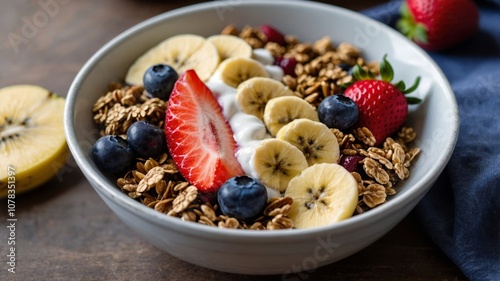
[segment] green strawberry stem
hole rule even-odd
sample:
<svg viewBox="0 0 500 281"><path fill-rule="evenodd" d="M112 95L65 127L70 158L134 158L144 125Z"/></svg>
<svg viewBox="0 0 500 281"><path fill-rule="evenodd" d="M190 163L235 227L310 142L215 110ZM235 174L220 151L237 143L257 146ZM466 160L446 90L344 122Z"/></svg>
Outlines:
<svg viewBox="0 0 500 281"><path fill-rule="evenodd" d="M386 60L387 55L386 53L383 57L382 61L379 66L380 70L381 77L383 81L390 82L392 81L394 76L394 72L392 67L390 63Z"/></svg>
<svg viewBox="0 0 500 281"><path fill-rule="evenodd" d="M397 82L396 84L394 84L396 88L402 92L405 91L406 86L404 82L402 81Z"/></svg>
<svg viewBox="0 0 500 281"><path fill-rule="evenodd" d="M428 42L428 36L426 27L421 23L416 22L413 15L409 9L406 3L403 3L401 7L401 17L396 24L396 26L400 31L404 35L411 40L425 44Z"/></svg>
<svg viewBox="0 0 500 281"><path fill-rule="evenodd" d="M379 66L380 70L380 75L382 80L389 83L393 80L394 76L394 71L391 65L387 59L387 54L385 54ZM352 74L354 81L367 80L375 79L375 75L371 71L363 69L358 63L353 67ZM393 85L405 95L409 94L417 89L421 79L419 75L413 84L410 88L406 88L406 84L401 80ZM421 102L421 99L414 97L406 97L408 104L417 104Z"/></svg>
<svg viewBox="0 0 500 281"><path fill-rule="evenodd" d="M352 75L356 81L362 80L375 79L375 75L370 71L369 70L367 71L362 68L359 64L357 64L353 67L352 71Z"/></svg>
<svg viewBox="0 0 500 281"><path fill-rule="evenodd" d="M405 95L406 94L410 93L416 90L417 89L420 82L420 77L419 75L416 79L416 80L413 85L409 88L405 90L404 91L404 87L402 91ZM404 83L403 84L404 86Z"/></svg>
<svg viewBox="0 0 500 281"><path fill-rule="evenodd" d="M406 97L406 99L409 105L410 104L419 104L422 100L418 98L414 97Z"/></svg>

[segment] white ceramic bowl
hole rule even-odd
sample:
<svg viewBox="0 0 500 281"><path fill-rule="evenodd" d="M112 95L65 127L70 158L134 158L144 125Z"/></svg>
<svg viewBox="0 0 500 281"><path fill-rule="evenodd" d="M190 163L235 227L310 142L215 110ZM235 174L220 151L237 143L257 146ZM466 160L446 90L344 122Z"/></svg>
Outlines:
<svg viewBox="0 0 500 281"><path fill-rule="evenodd" d="M65 125L69 147L83 173L99 195L124 223L144 237L147 241L175 257L200 266L221 271L245 274L287 274L293 271L308 270L340 260L368 246L389 231L409 213L430 188L444 168L454 148L458 131L458 111L454 95L444 75L428 55L394 30L354 12L324 4L305 1L262 1L258 2L236 1L212 1L169 12L150 19L129 29L102 47L83 67L72 84L67 99ZM412 176L397 189L398 193L386 203L366 213L330 226L313 229L274 231L226 230L183 221L157 212L131 199L117 188L114 181L107 178L94 164L91 157L91 148L98 136L98 131L92 119L92 105L107 88L109 82L123 78L127 69L136 58L148 49L169 36L184 33L194 33L206 36L219 33L229 22L239 26L269 24L288 34L295 34L301 41L314 41L328 34L336 44L347 41L362 49L364 58L380 60L386 52L396 71L396 78L412 83L418 74L423 78L417 94L425 100L417 107L411 107L409 122L419 134L416 143L423 151L411 169Z"/></svg>

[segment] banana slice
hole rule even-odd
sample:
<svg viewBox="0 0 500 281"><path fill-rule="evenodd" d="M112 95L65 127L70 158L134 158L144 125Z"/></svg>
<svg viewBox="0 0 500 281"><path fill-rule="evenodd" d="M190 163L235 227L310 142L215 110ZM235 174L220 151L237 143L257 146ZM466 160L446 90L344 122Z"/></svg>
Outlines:
<svg viewBox="0 0 500 281"><path fill-rule="evenodd" d="M281 128L277 133L276 138L284 140L290 143L298 148L302 151L306 158L309 166L321 163L337 163L340 153L338 142L336 137L330 129L323 123L306 119L296 119Z"/></svg>
<svg viewBox="0 0 500 281"><path fill-rule="evenodd" d="M308 165L304 155L299 149L287 142L282 140L272 138L264 140L260 145L256 147L255 151L250 161L256 176L260 180L268 187L277 190L281 192L285 191L291 179L298 175L302 171L308 167Z"/></svg>
<svg viewBox="0 0 500 281"><path fill-rule="evenodd" d="M255 60L250 58L237 57L233 57L225 60L217 67L215 75L219 75L220 79L226 84L234 88L237 88L239 84L251 78L256 77L269 77L268 73L262 64Z"/></svg>
<svg viewBox="0 0 500 281"><path fill-rule="evenodd" d="M180 74L186 70L190 69L194 69L199 77L204 81L208 80L219 64L220 58L216 47L210 42L201 36L190 34L184 34L171 37L161 42L157 45L149 50L135 61L129 69L126 75L125 82L132 85L139 85L143 83L143 76L145 72L150 66L161 63L166 64L171 66Z"/></svg>
<svg viewBox="0 0 500 281"><path fill-rule="evenodd" d="M207 38L207 40L215 46L218 52L221 61L222 61L228 58L235 57L239 57L252 58L252 47L244 40L236 36L220 34L221 35L214 35Z"/></svg>
<svg viewBox="0 0 500 281"><path fill-rule="evenodd" d="M264 110L263 120L267 128L272 136L276 136L277 132L285 125L296 119L305 118L315 121L319 121L318 115L316 109L306 101L296 96L284 96L270 99Z"/></svg>
<svg viewBox="0 0 500 281"><path fill-rule="evenodd" d="M18 194L32 189L51 179L65 163L68 152L63 125L64 98L60 97L41 87L30 85L15 85L0 89L0 197L5 197L12 188L9 188L15 186L15 193Z"/></svg>
<svg viewBox="0 0 500 281"><path fill-rule="evenodd" d="M293 92L286 86L282 83L271 78L259 77L255 77L241 83L238 87L236 97L241 109L245 113L250 114L255 116L262 120L265 107L269 100L282 96L294 96Z"/></svg>
<svg viewBox="0 0 500 281"><path fill-rule="evenodd" d="M316 164L306 169L298 176L291 180L285 193L285 196L290 196L293 200L289 216L294 222L296 228L310 228L328 225L342 220L352 216L356 207L358 200L358 190L357 183L352 174L340 165L332 163L323 163L321 164Z"/></svg>

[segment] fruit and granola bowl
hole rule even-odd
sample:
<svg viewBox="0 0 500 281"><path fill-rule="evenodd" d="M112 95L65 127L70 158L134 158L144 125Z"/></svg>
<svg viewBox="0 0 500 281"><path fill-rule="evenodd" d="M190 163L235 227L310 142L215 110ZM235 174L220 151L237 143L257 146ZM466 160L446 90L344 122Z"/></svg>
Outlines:
<svg viewBox="0 0 500 281"><path fill-rule="evenodd" d="M69 147L82 171L98 194L120 219L154 245L172 255L194 264L221 271L248 274L288 274L295 271L310 270L346 257L374 242L404 218L425 194L444 168L453 150L458 132L458 115L456 103L448 82L434 62L420 49L393 30L356 13L324 4L282 1L239 3L214 2L187 7L158 16L133 27L108 43L89 60L75 79L67 98L65 124Z"/></svg>

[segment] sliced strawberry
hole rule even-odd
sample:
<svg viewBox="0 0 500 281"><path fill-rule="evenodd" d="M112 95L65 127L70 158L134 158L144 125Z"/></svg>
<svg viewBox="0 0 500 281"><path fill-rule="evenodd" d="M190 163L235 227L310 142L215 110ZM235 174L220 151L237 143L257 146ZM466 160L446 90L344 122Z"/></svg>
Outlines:
<svg viewBox="0 0 500 281"><path fill-rule="evenodd" d="M169 100L166 114L165 129L169 152L182 175L201 192L216 192L225 181L233 176L242 175L243 171L234 154L237 146L236 142L233 137L233 131L223 116L221 107L211 92L198 77L194 70L187 70L176 82Z"/></svg>

